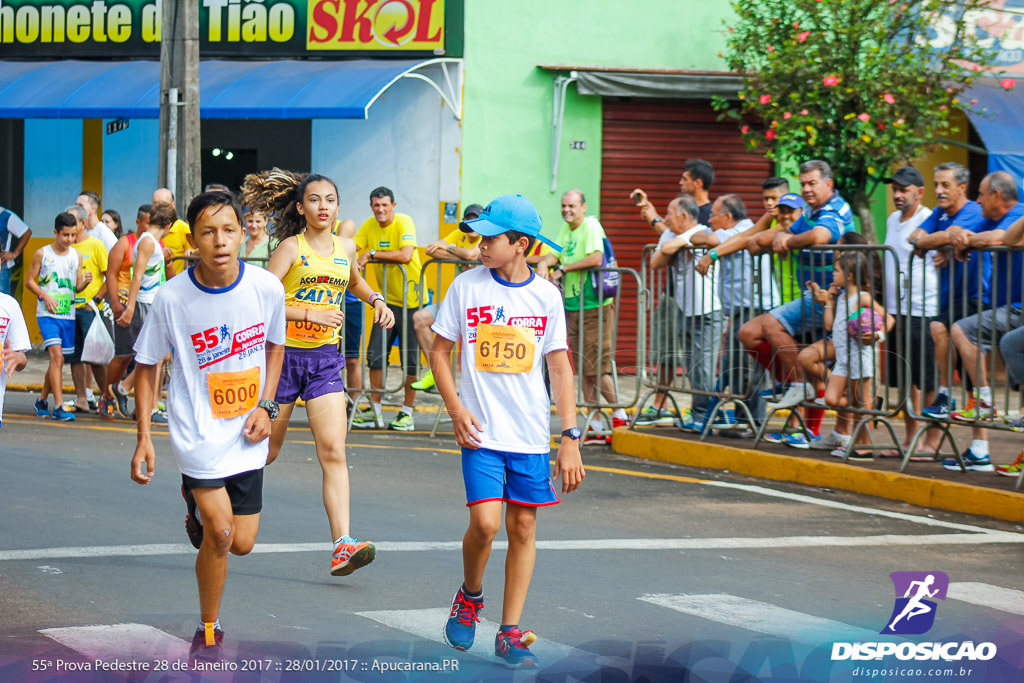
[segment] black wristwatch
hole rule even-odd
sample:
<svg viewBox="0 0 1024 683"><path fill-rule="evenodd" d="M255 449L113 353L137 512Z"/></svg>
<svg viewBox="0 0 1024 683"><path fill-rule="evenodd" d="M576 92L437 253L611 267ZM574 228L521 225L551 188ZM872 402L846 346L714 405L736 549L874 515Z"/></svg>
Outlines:
<svg viewBox="0 0 1024 683"><path fill-rule="evenodd" d="M665 221L664 220L664 219L660 217L655 217L650 223L650 227L654 227L657 223Z"/></svg>
<svg viewBox="0 0 1024 683"><path fill-rule="evenodd" d="M572 427L561 432L562 437L567 437L573 440L579 441L581 438L581 430L577 427Z"/></svg>
<svg viewBox="0 0 1024 683"><path fill-rule="evenodd" d="M276 401L268 400L260 400L256 407L265 409L271 421L275 420L279 414L279 405Z"/></svg>
<svg viewBox="0 0 1024 683"><path fill-rule="evenodd" d="M369 252L371 260L375 258L376 250L374 249L370 249Z"/></svg>

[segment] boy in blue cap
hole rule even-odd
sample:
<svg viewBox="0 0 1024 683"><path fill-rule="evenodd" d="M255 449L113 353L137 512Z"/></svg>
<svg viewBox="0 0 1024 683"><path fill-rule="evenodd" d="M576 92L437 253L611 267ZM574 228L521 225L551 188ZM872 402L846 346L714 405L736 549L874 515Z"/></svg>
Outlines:
<svg viewBox="0 0 1024 683"><path fill-rule="evenodd" d="M483 266L457 275L441 304L432 329L436 334L430 355L431 369L453 423L456 440L462 448L462 466L471 520L463 541L464 582L455 595L444 631L445 641L458 650L467 650L473 645L478 614L483 607L482 579L494 538L500 528L502 502L508 504L505 516L508 546L501 626L495 640L495 655L509 667L537 667L537 659L527 647L533 634L520 631L519 622L534 567L537 507L560 503L549 476L550 416L541 365L542 356L547 361L551 384L563 431L553 475L556 480L561 473L563 494L578 489L585 475L580 455L572 370L568 359L565 317L559 292L553 284L537 276L525 260L537 239L560 251L559 247L540 235L541 220L533 204L518 194L495 198L477 219L461 222L460 229L482 235L478 246ZM457 392L449 360L454 344L462 340L461 384Z"/></svg>

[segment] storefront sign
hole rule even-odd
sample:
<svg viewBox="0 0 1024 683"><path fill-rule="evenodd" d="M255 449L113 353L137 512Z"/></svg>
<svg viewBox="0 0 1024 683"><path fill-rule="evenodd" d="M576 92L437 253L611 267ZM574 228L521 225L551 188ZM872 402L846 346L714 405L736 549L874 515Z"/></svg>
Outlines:
<svg viewBox="0 0 1024 683"><path fill-rule="evenodd" d="M199 2L200 53L202 57L291 57L418 56L442 54L460 57L462 0L179 0ZM0 58L135 57L158 58L163 0L0 0Z"/></svg>
<svg viewBox="0 0 1024 683"><path fill-rule="evenodd" d="M983 10L967 12L964 17L968 27L968 31L978 39L982 47L992 50L992 57L988 66L995 71L1002 71L1009 75L1024 75L1024 0L992 0L987 8ZM929 41L933 49L946 50L953 46L955 35L955 14L941 17L936 26L936 31ZM967 67L974 67L974 63L967 63Z"/></svg>

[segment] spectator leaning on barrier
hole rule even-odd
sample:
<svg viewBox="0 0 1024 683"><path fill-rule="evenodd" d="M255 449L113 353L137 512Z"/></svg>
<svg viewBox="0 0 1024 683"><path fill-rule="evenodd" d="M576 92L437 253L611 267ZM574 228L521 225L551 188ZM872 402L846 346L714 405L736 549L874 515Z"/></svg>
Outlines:
<svg viewBox="0 0 1024 683"><path fill-rule="evenodd" d="M962 298L962 279L966 265L952 258L948 251L940 251L931 255L939 274L939 312L929 325L934 344L939 373L939 387L934 402L921 410L924 415L938 419L948 419L955 407L950 392L951 379L947 360L950 352L948 327L951 323L950 310L954 320L977 313L977 270L980 260L978 253L970 255L966 268L969 272L966 298ZM910 242L918 256L924 256L926 252L949 246L962 230L976 232L984 220L979 203L967 199L967 187L970 176L967 168L954 162L947 162L936 167L934 174L934 185L937 207L912 235Z"/></svg>
<svg viewBox="0 0 1024 683"><path fill-rule="evenodd" d="M905 451L919 428L911 413L917 414L934 400L937 385L934 343L929 330L929 322L938 312L939 289L937 272L931 254L924 258L914 256L909 240L916 230L931 214L931 210L921 204L924 191L924 179L920 172L910 166L904 166L882 182L891 186L893 203L897 210L887 217L885 245L895 250L896 260L884 253L886 294L885 306L887 311L896 317L896 333L886 344L886 368L889 387L900 387L900 374L911 385L910 398L913 411L904 410L905 433L902 445ZM937 429L930 429L921 445L921 453L937 451L941 435ZM932 459L932 455L921 455L920 458Z"/></svg>
<svg viewBox="0 0 1024 683"><path fill-rule="evenodd" d="M388 360L387 353L397 339L405 368L404 401L401 411L389 424L389 430L414 431L412 412L416 391L411 386L416 380L418 368L419 350L413 327L413 318L420 305L419 289L421 270L420 257L416 249L416 230L411 216L394 212L396 205L393 192L385 187L378 187L370 193L370 205L374 215L365 220L354 238L360 251L358 262L360 267L368 269L385 292L386 303L395 317L395 325L387 331L373 325L367 347L367 363L370 369L371 387L383 387L383 369ZM381 412L381 391L371 393L372 410L359 412L353 420L353 427L360 428L384 427ZM403 305L409 313L403 316ZM386 272L383 264L390 264Z"/></svg>
<svg viewBox="0 0 1024 683"><path fill-rule="evenodd" d="M664 315L664 324L669 324L672 319L677 320L676 329L658 336L674 341L674 346L668 351L678 354L687 373L691 389L707 393L714 389L714 373L721 347L723 331L721 314L722 306L718 294L714 274L707 277L696 274L692 263L702 253L689 251L696 235L710 233L710 228L697 222L698 209L696 201L692 196L683 194L670 204L668 214L668 229L659 237L658 247L651 259L652 269L670 267L674 270L675 299L681 315ZM694 393L690 419L682 425L684 431L698 432L703 430L711 400L709 396Z"/></svg>
<svg viewBox="0 0 1024 683"><path fill-rule="evenodd" d="M802 249L797 259L796 278L801 283L813 281L823 288L829 287L832 275L832 252L806 250L811 246L837 243L843 233L854 230L852 211L847 203L834 188L834 180L830 166L822 160L811 160L800 165L801 194L808 207L789 229L772 234L770 245L759 235L750 243L749 250L755 255L770 250L776 254L785 254L797 249ZM823 323L824 309L805 289L800 298L778 307L745 323L740 331L740 341L762 367L769 370L776 355L793 383L777 403L776 409L793 407L809 397L814 399L816 392L813 386L804 382L802 370L797 360L799 348L795 337L807 335L815 339L824 336ZM823 411L813 408L807 423L812 434L817 435Z"/></svg>
<svg viewBox="0 0 1024 683"><path fill-rule="evenodd" d="M585 197L581 190L570 190L561 197L561 212L565 223L556 241L564 247L560 254L548 253L537 266L537 274L552 280L562 279L569 342L576 364L582 352L582 367L577 367L576 372L580 375L585 403L592 404L596 402L599 375L601 392L608 402L613 403L617 401L613 377L613 342L615 331L615 315L614 298L599 300L589 273L582 275L581 271L601 267L603 260L603 244L606 234L599 220L593 216L587 216ZM628 417L622 408L614 410L612 418L613 427L625 425ZM604 307L600 339L598 338L600 306ZM586 430L588 434L594 429L600 429L600 425L591 423ZM579 347L581 325L583 330L582 350ZM597 368L600 354L602 367ZM590 436L584 442L596 440Z"/></svg>
<svg viewBox="0 0 1024 683"><path fill-rule="evenodd" d="M709 225L712 208L712 204L708 193L714 180L714 173L712 165L707 161L700 159L690 159L685 162L679 182L680 193L692 196L698 204L698 222L702 225ZM642 189L636 188L632 195L640 208L644 218L655 232L660 235L666 230L665 220L658 215L652 204L648 201L646 193Z"/></svg>
<svg viewBox="0 0 1024 683"><path fill-rule="evenodd" d="M951 331L952 340L961 358L963 367L975 387L968 406L951 414L955 421L973 424L971 446L963 454L964 464L969 470L991 472L993 468L989 455L987 432L980 424L994 420L997 415L990 386L985 354L991 350L999 336L1021 325L1021 254L1001 254L994 260L991 253L981 253L981 266L984 272L986 259L990 270L987 276L983 274L983 291L984 310L957 321ZM1018 193L1014 179L1007 172L997 171L986 176L980 184L978 201L985 219L976 233L962 231L954 240L958 260L963 257L963 250L975 247L1000 246L1021 246L1024 242L1024 228L1019 226L1024 216L1024 204L1017 203ZM943 468L959 472L960 466L956 459L943 460ZM991 303L999 306L994 310L988 309Z"/></svg>
<svg viewBox="0 0 1024 683"><path fill-rule="evenodd" d="M0 207L0 293L11 294L11 273L15 265L15 261L22 253L32 235L32 231L24 221L10 210Z"/></svg>
<svg viewBox="0 0 1024 683"><path fill-rule="evenodd" d="M481 237L471 230L464 231L457 227L442 239L428 245L425 250L429 258L444 260L477 260L480 254L479 245ZM431 329L439 307L439 302L434 302L426 305L414 314L413 319L414 328L420 347L428 358L430 353L433 341L433 333ZM418 391L434 389L435 384L432 371L428 370L424 376L411 386ZM465 208L462 220L464 222L478 218L484 209L478 204L471 204Z"/></svg>
<svg viewBox="0 0 1024 683"><path fill-rule="evenodd" d="M98 214L101 203L100 195L90 191L82 191L76 200L76 204L85 210L86 214L85 225L86 236L98 239L103 245L108 253L116 243L117 238L109 227L101 221Z"/></svg>
<svg viewBox="0 0 1024 683"><path fill-rule="evenodd" d="M746 427L756 427L764 418L764 402L758 392L759 386L753 385L754 376L746 366L743 348L739 341L739 330L743 323L764 311L769 310L780 301L780 293L773 277L771 259L767 254L754 258L746 250L721 258L719 281L724 316L729 326L729 338L717 389L721 390L728 386L733 394L745 394L749 389L753 391L746 403L756 424ZM691 240L695 246L712 247L709 256L714 262L719 260L715 246L749 229L754 223L748 218L742 198L735 194L725 194L714 202L711 217L712 233L695 233ZM753 432L742 427L738 429L723 431L722 435L737 438L753 437ZM787 203L799 202L797 209L804 204L797 195L781 195L787 197ZM737 413L737 423L746 423L746 413ZM779 200L775 199L771 204L771 210L775 210ZM755 376L761 377L762 373L758 371Z"/></svg>

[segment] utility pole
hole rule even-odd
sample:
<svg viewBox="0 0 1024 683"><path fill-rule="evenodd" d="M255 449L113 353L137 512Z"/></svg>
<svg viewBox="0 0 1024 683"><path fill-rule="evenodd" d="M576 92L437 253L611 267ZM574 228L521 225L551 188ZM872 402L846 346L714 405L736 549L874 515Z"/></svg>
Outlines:
<svg viewBox="0 0 1024 683"><path fill-rule="evenodd" d="M181 210L201 191L201 156L199 102L199 2L195 0L162 0L160 132L158 183L172 191Z"/></svg>

